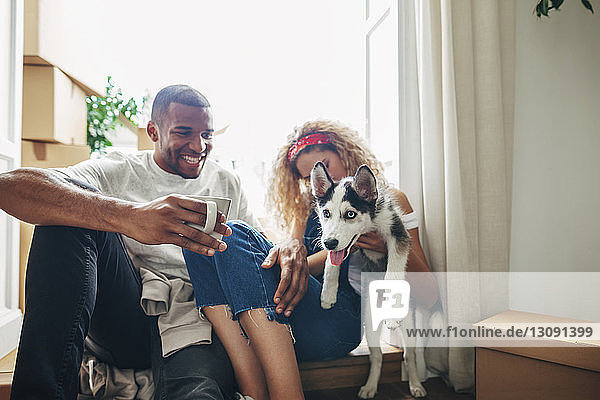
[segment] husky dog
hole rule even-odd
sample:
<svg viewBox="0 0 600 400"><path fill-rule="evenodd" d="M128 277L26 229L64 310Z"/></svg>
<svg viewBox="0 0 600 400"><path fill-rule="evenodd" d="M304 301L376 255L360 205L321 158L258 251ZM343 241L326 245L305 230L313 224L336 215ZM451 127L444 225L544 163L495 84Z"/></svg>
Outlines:
<svg viewBox="0 0 600 400"><path fill-rule="evenodd" d="M385 240L388 250L387 255L366 249L359 249L363 260L361 269L365 272L385 272L385 279L404 279L408 255L410 248L410 238L401 220L402 210L391 196L387 188L382 185L378 186L374 175L367 165L363 165L359 167L354 177L348 177L335 184L324 165L318 161L311 172L311 182L312 192L317 201L317 209L322 230L321 243L329 251L325 266L321 302L322 308L329 309L336 303L338 286L339 266L350 253L351 248L362 234L375 231ZM371 363L369 375L366 384L360 389L359 397L364 399L375 397L382 366L382 353L379 344L381 329L379 327L374 335L367 334ZM417 376L415 353L415 338L409 338L403 331L406 344L404 355L404 364L408 372L410 392L415 397L425 397L426 393ZM401 326L404 331L412 321L411 313L400 323L388 320L385 324L392 329ZM366 317L367 332L373 332L370 315Z"/></svg>

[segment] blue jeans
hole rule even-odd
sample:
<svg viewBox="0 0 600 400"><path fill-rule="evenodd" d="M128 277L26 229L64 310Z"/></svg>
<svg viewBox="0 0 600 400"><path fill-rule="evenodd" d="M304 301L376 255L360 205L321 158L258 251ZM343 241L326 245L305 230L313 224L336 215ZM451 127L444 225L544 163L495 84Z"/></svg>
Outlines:
<svg viewBox="0 0 600 400"><path fill-rule="evenodd" d="M358 346L361 340L361 331L360 298L343 278L347 274L340 274L340 285L336 304L330 310L321 309L320 298L322 285L315 277L310 277L306 294L296 307L289 318L275 312L276 305L273 300L280 277L280 269L278 265L266 270L261 265L273 245L253 228L240 221L228 222L233 234L223 239L228 245L226 252L216 252L214 256L210 257L186 250L183 251L191 281L193 285L198 307L217 305L229 305L235 320L242 311L260 308L265 309L268 319L283 323L290 324L295 340L296 357L300 361L315 361L342 357Z"/></svg>

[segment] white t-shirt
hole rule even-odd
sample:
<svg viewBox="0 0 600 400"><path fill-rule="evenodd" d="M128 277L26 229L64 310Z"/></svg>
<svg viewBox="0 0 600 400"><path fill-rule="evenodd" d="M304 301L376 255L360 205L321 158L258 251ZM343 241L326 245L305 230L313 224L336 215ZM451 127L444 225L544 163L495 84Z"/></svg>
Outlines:
<svg viewBox="0 0 600 400"><path fill-rule="evenodd" d="M350 255L348 270L348 279L351 286L357 294L361 295L361 271L362 273L361 264L361 259L359 253L354 253ZM415 211L411 212L412 213L402 215L401 218L403 224L406 230L414 229L418 227L418 220L417 215Z"/></svg>
<svg viewBox="0 0 600 400"><path fill-rule="evenodd" d="M186 179L162 170L153 159L153 151L144 151L133 154L126 154L115 151L99 159L91 159L70 167L53 169L69 177L83 181L99 189L104 195L133 202L148 202L160 197L171 194L217 196L232 199L228 220L239 219L260 230L260 226L248 206L247 200L241 188L239 178L208 158L199 177L195 179ZM171 244L155 245L145 245L123 235L126 248L135 266L142 267L162 273L169 278L182 278L189 281L188 275L181 248Z"/></svg>

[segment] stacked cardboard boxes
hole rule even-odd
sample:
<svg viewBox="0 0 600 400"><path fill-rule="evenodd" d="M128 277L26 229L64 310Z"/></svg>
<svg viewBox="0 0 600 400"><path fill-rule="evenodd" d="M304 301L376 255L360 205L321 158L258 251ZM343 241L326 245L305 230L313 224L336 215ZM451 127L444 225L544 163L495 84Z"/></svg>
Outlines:
<svg viewBox="0 0 600 400"><path fill-rule="evenodd" d="M86 116L87 110L85 100L86 94L82 88L58 68L52 65L24 65L23 72L23 113L21 159L22 167L51 168L72 165L90 158L90 149L86 142ZM24 277L33 230L33 226L22 222L21 226L20 257L20 307L24 311Z"/></svg>

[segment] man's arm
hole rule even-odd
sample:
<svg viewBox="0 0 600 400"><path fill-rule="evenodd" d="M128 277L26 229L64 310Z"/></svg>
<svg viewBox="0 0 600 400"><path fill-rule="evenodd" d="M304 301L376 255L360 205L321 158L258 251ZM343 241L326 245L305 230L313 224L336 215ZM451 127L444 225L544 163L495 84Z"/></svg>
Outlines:
<svg viewBox="0 0 600 400"><path fill-rule="evenodd" d="M202 254L213 255L215 250L223 251L226 247L225 243L186 225L182 222L192 222L203 226L206 220L206 204L183 196L173 195L161 198L148 203L136 203L113 198L82 189L69 183L52 171L33 168L24 168L0 174L0 208L17 218L33 224L44 225L62 225L122 233L142 243L149 244L174 244ZM214 230L227 236L232 232L225 224L222 214Z"/></svg>
<svg viewBox="0 0 600 400"><path fill-rule="evenodd" d="M134 204L104 196L100 194L82 189L69 183L54 172L35 168L24 168L0 174L0 208L19 219L33 224L46 225L63 225L117 232L122 230L123 221L118 218L127 214Z"/></svg>

